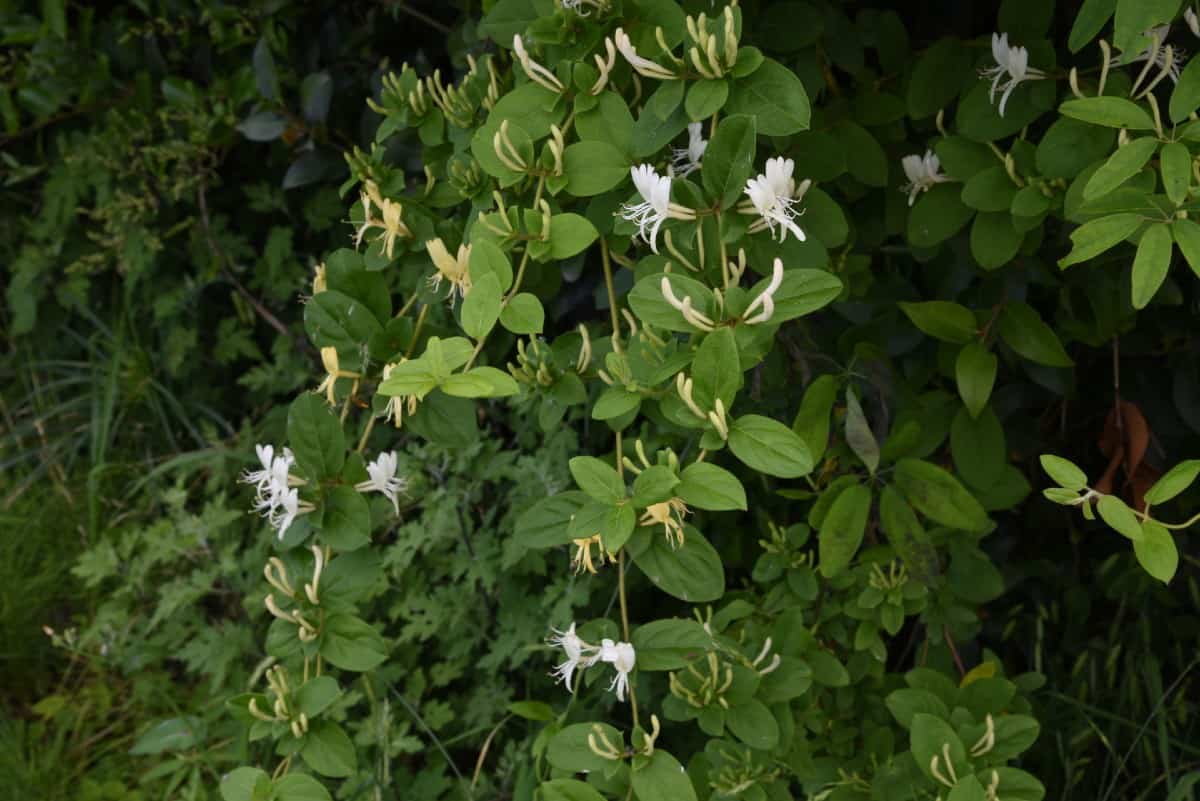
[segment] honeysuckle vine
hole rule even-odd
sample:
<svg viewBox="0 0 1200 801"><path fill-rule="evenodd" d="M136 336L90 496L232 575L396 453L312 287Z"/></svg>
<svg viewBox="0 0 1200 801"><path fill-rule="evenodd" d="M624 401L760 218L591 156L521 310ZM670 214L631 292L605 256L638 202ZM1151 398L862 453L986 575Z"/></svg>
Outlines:
<svg viewBox="0 0 1200 801"><path fill-rule="evenodd" d="M1175 244L1194 270L1200 263L1192 148L1200 81L1157 18L1147 35L1121 27L1092 47L1104 21L1070 38L1081 66L1063 66L1037 15L1002 14L1009 30L912 46L899 15L881 8L851 19L834 3L810 19L840 22L801 46L754 25L735 1L689 13L678 3L497 0L470 35L457 81L404 66L382 77L372 148L350 152L348 247L327 256L305 305L305 329L319 351L325 377L289 407L287 449L263 446L245 478L279 545L267 568L268 652L275 661L266 692L236 702L252 716L251 737L276 742L274 774L244 767L237 781L270 788L299 768L333 779L371 773L365 761L326 759L350 740L320 704L304 705L313 682L361 681L369 694L396 658L348 580L414 503L454 503L417 489L440 478L405 472L410 450L475 447L492 437L529 446L540 432L575 431L579 449L501 529L480 558L537 561L546 578L546 639L528 643L517 715L539 731L533 753L522 755L522 797L699 801L716 793L741 798L871 799L882 786L963 799L1042 798L1039 780L1014 763L1038 736L1027 697L1036 678L1006 675L1002 659L980 647L984 606L1003 592L1003 577L985 548L998 516L1019 508L1033 490L1001 418L1042 402L1065 420L1076 355L1117 335L1080 318L1056 330L1047 321L1071 315L1099 285L1072 272L1106 270L1101 253L1133 242L1131 316L1165 285ZM1059 466L1053 501L1092 510L1133 542L1135 560L1164 582L1175 573L1173 527ZM1200 473L1170 471L1142 500L1170 502ZM403 135L422 175L407 175L388 148ZM1038 258L1072 240L1060 274ZM479 752L475 777L486 767L500 720ZM508 408L531 428L514 433ZM831 44L835 29L857 57ZM456 514L491 515L488 503Z"/></svg>

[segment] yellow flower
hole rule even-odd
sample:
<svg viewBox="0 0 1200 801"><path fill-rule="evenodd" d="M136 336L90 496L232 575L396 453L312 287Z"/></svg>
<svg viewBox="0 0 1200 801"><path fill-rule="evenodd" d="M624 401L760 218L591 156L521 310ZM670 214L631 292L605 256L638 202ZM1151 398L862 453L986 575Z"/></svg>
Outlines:
<svg viewBox="0 0 1200 801"><path fill-rule="evenodd" d="M382 228L383 232L376 237L375 241L383 240L383 252L390 260L393 256L396 238L408 238L412 236L411 231L402 220L402 204L383 197L375 183L366 180L364 188L359 194L363 207L364 219L355 236L355 247L359 246L368 229L373 228ZM380 210L382 218L377 218L372 215L372 204Z"/></svg>
<svg viewBox="0 0 1200 801"><path fill-rule="evenodd" d="M351 391L352 395L357 391L358 381L361 377L359 373L340 369L338 353L335 347L323 347L320 352L323 365L326 371L326 376L315 391L325 393L327 402L331 406L336 405L335 386L338 378L350 378L354 379Z"/></svg>
<svg viewBox="0 0 1200 801"><path fill-rule="evenodd" d="M418 410L420 399L415 395L398 395L389 398L383 411L379 416L392 421L394 427L398 429L402 427L403 418L405 414L411 417ZM384 365L382 378L385 382L392 372L399 364L399 362Z"/></svg>
<svg viewBox="0 0 1200 801"><path fill-rule="evenodd" d="M688 507L681 499L674 497L669 500L649 506L639 520L641 526L661 524L668 540L673 548L681 546L685 538L683 519L689 512Z"/></svg>
<svg viewBox="0 0 1200 801"><path fill-rule="evenodd" d="M591 547L594 543L599 549L598 559L600 566L605 565L606 553L599 534L586 538L573 540L576 552L572 559L572 565L576 573L587 572L593 574L598 573L592 558ZM611 561L613 555L609 554L607 558Z"/></svg>
<svg viewBox="0 0 1200 801"><path fill-rule="evenodd" d="M465 297L471 287L469 269L470 245L460 245L456 257L452 257L441 238L426 241L425 247L438 272L430 277L429 282L436 292L444 278L451 284L448 298L453 302L454 296Z"/></svg>

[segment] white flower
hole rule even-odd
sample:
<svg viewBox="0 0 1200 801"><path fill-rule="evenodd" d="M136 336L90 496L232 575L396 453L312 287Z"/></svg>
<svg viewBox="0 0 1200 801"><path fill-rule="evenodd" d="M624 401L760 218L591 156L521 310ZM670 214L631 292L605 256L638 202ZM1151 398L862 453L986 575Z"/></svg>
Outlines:
<svg viewBox="0 0 1200 801"><path fill-rule="evenodd" d="M1195 10L1189 7L1184 14L1184 19L1186 24L1189 29L1195 36L1200 37L1200 21Z"/></svg>
<svg viewBox="0 0 1200 801"><path fill-rule="evenodd" d="M750 227L750 231L769 229L774 238L777 225L780 229L780 242L784 240L789 230L799 241L805 241L806 235L793 220L797 213L793 207L799 202L799 197L794 197L797 188L792 175L794 168L794 160L779 157L767 160L765 173L747 181L745 192L754 210L762 219ZM811 182L807 180L800 185L799 196L803 196Z"/></svg>
<svg viewBox="0 0 1200 801"><path fill-rule="evenodd" d="M643 202L631 205L626 203L622 207L622 217L638 225L638 236L649 243L653 252L657 253L657 235L663 223L670 215L670 196L671 178L658 175L652 165L645 164L631 168L631 177Z"/></svg>
<svg viewBox="0 0 1200 801"><path fill-rule="evenodd" d="M286 532L297 516L308 509L304 509L299 502L297 489L293 488L283 492L277 499L277 503L267 515L269 523L277 530L278 538L282 540Z"/></svg>
<svg viewBox="0 0 1200 801"><path fill-rule="evenodd" d="M673 149L673 156L670 168L672 174L679 177L685 177L701 167L701 160L709 142L702 137L703 123L695 122L688 125L689 140L687 147Z"/></svg>
<svg viewBox="0 0 1200 801"><path fill-rule="evenodd" d="M670 80L679 78L674 72L654 62L639 55L633 46L629 36L619 27L612 36L618 50L635 71L644 76L661 80Z"/></svg>
<svg viewBox="0 0 1200 801"><path fill-rule="evenodd" d="M397 477L398 460L395 451L379 454L374 461L370 462L366 467L370 479L355 484L355 489L361 492L380 492L390 501L398 515L398 493L404 490L407 484L405 479Z"/></svg>
<svg viewBox="0 0 1200 801"><path fill-rule="evenodd" d="M256 451L263 469L254 471L246 470L239 479L242 483L254 484L257 494L261 496L270 483L271 471L273 460L273 446L269 444L255 444Z"/></svg>
<svg viewBox="0 0 1200 801"><path fill-rule="evenodd" d="M920 193L927 191L935 184L950 181L949 177L940 172L940 163L937 155L931 150L927 149L924 156L914 154L903 157L902 166L908 181L901 189L908 194L908 205L911 207Z"/></svg>
<svg viewBox="0 0 1200 801"><path fill-rule="evenodd" d="M564 631L552 629L554 635L549 640L550 644L563 649L567 657L566 661L556 665L551 674L556 680L564 683L571 692L575 693L575 688L572 682L572 678L575 670L580 667L587 668L596 661L596 656L592 655L597 649L581 640L575 632L576 625L573 621L569 628Z"/></svg>
<svg viewBox="0 0 1200 801"><path fill-rule="evenodd" d="M999 116L1003 116L1006 104L1014 89L1023 81L1045 78L1043 71L1028 66L1028 50L1023 47L1009 45L1007 33L1002 34L994 33L992 37L992 53L997 65L980 71L983 78L993 78L988 100L995 103L995 94L999 88L1003 89L998 109Z"/></svg>
<svg viewBox="0 0 1200 801"><path fill-rule="evenodd" d="M612 664L618 673L608 688L611 691L615 690L618 701L624 701L626 692L629 686L629 674L634 668L636 664L636 655L634 647L630 643L622 642L615 643L609 639L603 639L599 653L599 661Z"/></svg>

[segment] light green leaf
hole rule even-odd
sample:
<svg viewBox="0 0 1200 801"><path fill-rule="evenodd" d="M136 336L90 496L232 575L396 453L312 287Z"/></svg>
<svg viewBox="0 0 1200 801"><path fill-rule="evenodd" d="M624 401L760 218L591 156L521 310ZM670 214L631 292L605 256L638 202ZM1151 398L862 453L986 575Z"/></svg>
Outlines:
<svg viewBox="0 0 1200 801"><path fill-rule="evenodd" d="M499 317L502 298L500 279L492 272L473 285L463 301L461 309L461 323L464 331L476 340L482 339L490 332Z"/></svg>
<svg viewBox="0 0 1200 801"><path fill-rule="evenodd" d="M347 614L333 614L326 618L321 630L320 654L334 666L350 671L363 672L370 670L382 663L387 658L387 648L382 638L375 629L361 619Z"/></svg>
<svg viewBox="0 0 1200 801"><path fill-rule="evenodd" d="M352 775L356 768L356 754L354 745L342 727L333 721L325 720L318 720L311 723L309 730L305 736L301 757L311 770L319 774L332 777L344 777Z"/></svg>
<svg viewBox="0 0 1200 801"><path fill-rule="evenodd" d="M594 225L586 218L574 213L554 214L551 219L550 238L550 255L556 259L567 259L583 251L595 241L599 235Z"/></svg>
<svg viewBox="0 0 1200 801"><path fill-rule="evenodd" d="M1057 263L1063 268L1092 259L1123 241L1132 234L1141 224L1143 220L1141 215L1134 213L1120 213L1103 216L1085 223L1070 234L1073 246L1070 253Z"/></svg>
<svg viewBox="0 0 1200 801"><path fill-rule="evenodd" d="M313 393L304 392L292 403L289 410L287 427L289 444L294 453L298 464L307 477L314 479L333 478L339 474L344 463L346 448L342 426L321 397Z"/></svg>
<svg viewBox="0 0 1200 801"><path fill-rule="evenodd" d="M653 755L647 763L632 771L631 778L633 791L639 801L697 801L696 792L683 766L668 752L656 747Z"/></svg>
<svg viewBox="0 0 1200 801"><path fill-rule="evenodd" d="M1146 164L1158 149L1159 143L1155 137L1149 136L1133 140L1118 148L1090 178L1084 188L1083 195L1085 200L1091 200L1107 194L1141 171Z"/></svg>
<svg viewBox="0 0 1200 801"><path fill-rule="evenodd" d="M1182 204L1187 199L1192 174L1192 157L1186 145L1180 142L1171 142L1164 145L1160 154L1160 166L1164 190L1171 202L1178 206Z"/></svg>
<svg viewBox="0 0 1200 801"><path fill-rule="evenodd" d="M1039 460L1043 469L1059 486L1076 493L1087 488L1088 479L1085 473L1070 461L1060 457L1049 454L1042 454Z"/></svg>
<svg viewBox="0 0 1200 801"><path fill-rule="evenodd" d="M1134 513L1120 498L1112 495L1103 495L1096 504L1097 511L1104 522L1119 533L1135 542L1142 540L1144 535L1142 527Z"/></svg>
<svg viewBox="0 0 1200 801"><path fill-rule="evenodd" d="M675 492L678 497L692 507L713 511L747 509L745 489L739 480L730 472L720 467L707 462L695 462L683 470L680 476L681 480Z"/></svg>
<svg viewBox="0 0 1200 801"><path fill-rule="evenodd" d="M1127 99L1111 96L1099 96L1066 100L1060 107L1060 112L1065 116L1093 124L1116 128L1125 128L1133 130L1154 130L1154 124L1150 115L1143 107Z"/></svg>
<svg viewBox="0 0 1200 801"><path fill-rule="evenodd" d="M588 197L600 194L614 188L629 177L630 163L627 156L611 144L598 140L588 140L574 143L566 147L563 156L563 169L567 180L566 191L577 197Z"/></svg>
<svg viewBox="0 0 1200 801"><path fill-rule="evenodd" d="M1170 531L1155 521L1146 521L1142 526L1143 536L1142 540L1135 540L1133 545L1136 558L1143 568L1152 576L1165 584L1170 582L1178 569L1179 557L1175 541Z"/></svg>
<svg viewBox="0 0 1200 801"><path fill-rule="evenodd" d="M775 420L757 415L746 415L736 419L730 427L729 446L735 456L751 468L767 474L784 478L796 478L808 474L813 468L812 460L804 441L790 429Z"/></svg>
<svg viewBox="0 0 1200 801"><path fill-rule="evenodd" d="M1157 505L1170 501L1188 488L1200 473L1200 459L1182 461L1166 472L1145 494L1144 498L1147 504Z"/></svg>
<svg viewBox="0 0 1200 801"><path fill-rule="evenodd" d="M523 292L512 297L507 304L502 307L499 318L502 326L513 333L520 334L531 334L542 333L544 326L544 310L538 298L532 294Z"/></svg>
<svg viewBox="0 0 1200 801"><path fill-rule="evenodd" d="M701 79L692 85L688 90L685 101L685 110L689 119L693 121L703 121L710 117L717 112L724 106L729 95L729 84L726 80L716 79Z"/></svg>

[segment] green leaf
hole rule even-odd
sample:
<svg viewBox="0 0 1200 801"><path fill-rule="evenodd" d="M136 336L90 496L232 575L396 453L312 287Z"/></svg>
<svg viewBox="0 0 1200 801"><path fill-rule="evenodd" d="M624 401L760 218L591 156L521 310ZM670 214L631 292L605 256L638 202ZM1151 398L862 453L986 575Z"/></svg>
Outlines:
<svg viewBox="0 0 1200 801"><path fill-rule="evenodd" d="M1012 349L1025 358L1037 363L1053 367L1071 367L1074 363L1063 347L1055 331L1046 324L1032 307L1023 303L1008 303L1001 312L998 322L998 329L1000 336Z"/></svg>
<svg viewBox="0 0 1200 801"><path fill-rule="evenodd" d="M964 346L956 359L955 372L958 391L967 409L972 416L978 416L990 398L998 367L998 358L984 346L976 342L971 342Z"/></svg>
<svg viewBox="0 0 1200 801"><path fill-rule="evenodd" d="M340 292L330 289L315 295L304 307L305 329L313 343L319 347L356 348L368 342L383 330L382 326L369 309L358 301Z"/></svg>
<svg viewBox="0 0 1200 801"><path fill-rule="evenodd" d="M128 753L135 755L156 755L168 751L187 751L204 739L204 724L199 718L189 716L172 718L159 722L137 738Z"/></svg>
<svg viewBox="0 0 1200 801"><path fill-rule="evenodd" d="M376 630L364 621L349 614L333 614L326 618L321 631L320 654L334 666L350 671L363 672L370 670L382 663L387 657L386 645Z"/></svg>
<svg viewBox="0 0 1200 801"><path fill-rule="evenodd" d="M1164 190L1171 202L1178 206L1184 203L1188 196L1192 169L1192 158L1187 146L1180 142L1171 142L1163 145L1160 155L1160 166Z"/></svg>
<svg viewBox="0 0 1200 801"><path fill-rule="evenodd" d="M1170 582L1178 568L1179 556L1175 541L1169 530L1154 521L1147 521L1142 525L1143 539L1133 541L1134 553L1140 565L1152 576L1165 584Z"/></svg>
<svg viewBox="0 0 1200 801"><path fill-rule="evenodd" d="M950 725L938 717L925 713L916 713L912 719L910 733L912 756L924 773L932 778L931 764L936 756L940 764L940 774L945 775L964 775L969 765L966 759L966 752L961 740ZM947 753L952 764L948 767L944 762Z"/></svg>
<svg viewBox="0 0 1200 801"><path fill-rule="evenodd" d="M674 493L689 506L710 511L737 510L744 510L748 509L745 490L740 481L730 472L720 467L707 462L695 462L682 471L679 484Z"/></svg>
<svg viewBox="0 0 1200 801"><path fill-rule="evenodd" d="M1075 492L1086 489L1088 481L1086 474L1070 461L1050 454L1040 455L1039 461L1043 469L1059 486Z"/></svg>
<svg viewBox="0 0 1200 801"><path fill-rule="evenodd" d="M545 703L536 701L517 701L509 704L508 710L515 715L524 719L539 722L548 721L554 719L554 712L551 706Z"/></svg>
<svg viewBox="0 0 1200 801"><path fill-rule="evenodd" d="M597 458L585 456L571 458L569 465L569 469L580 489L590 497L605 504L615 504L626 496L626 489L623 481L615 469Z"/></svg>
<svg viewBox="0 0 1200 801"><path fill-rule="evenodd" d="M960 188L949 184L939 184L921 195L909 213L907 228L907 236L910 243L920 248L931 248L950 238L964 227L974 214L974 210L965 205L960 198Z"/></svg>
<svg viewBox="0 0 1200 801"><path fill-rule="evenodd" d="M873 476L878 468L880 457L880 451L878 443L866 419L860 404L852 387L847 387L846 394L846 410L845 427L846 439L852 450L868 469L869 473Z"/></svg>
<svg viewBox="0 0 1200 801"><path fill-rule="evenodd" d="M1181 74L1172 92L1169 103L1169 114L1172 122L1177 124L1183 122L1194 112L1200 109L1200 61L1189 59Z"/></svg>
<svg viewBox="0 0 1200 801"><path fill-rule="evenodd" d="M963 76L971 72L972 59L970 50L957 38L948 37L939 40L930 47L915 61L909 81L907 98L909 114L916 119L930 116L949 105L958 95L964 83Z"/></svg>
<svg viewBox="0 0 1200 801"><path fill-rule="evenodd" d="M951 451L956 471L969 485L979 488L990 488L1001 480L1007 461L1004 430L995 413L989 407L976 417L972 417L964 406L956 415L951 426Z"/></svg>
<svg viewBox="0 0 1200 801"><path fill-rule="evenodd" d="M701 177L703 186L708 196L722 208L733 207L742 195L747 179L753 175L757 130L754 118L742 115L724 117L718 125L716 131L706 147L701 164Z"/></svg>
<svg viewBox="0 0 1200 801"><path fill-rule="evenodd" d="M480 31L504 47L510 46L514 35L526 33L527 28L541 16L532 0L497 0L480 23Z"/></svg>
<svg viewBox="0 0 1200 801"><path fill-rule="evenodd" d="M336 680L329 676L319 676L311 678L297 690L296 701L298 709L310 719L314 719L332 704L340 696L340 689Z"/></svg>
<svg viewBox="0 0 1200 801"><path fill-rule="evenodd" d="M819 566L822 574L827 577L834 577L843 571L850 563L861 545L870 511L872 498L871 489L861 484L855 484L840 493L822 522L819 533Z"/></svg>
<svg viewBox="0 0 1200 801"><path fill-rule="evenodd" d="M588 783L574 779L563 778L542 782L538 788L542 801L604 801L604 797Z"/></svg>
<svg viewBox="0 0 1200 801"><path fill-rule="evenodd" d="M513 333L526 335L540 333L544 330L544 310L541 303L537 297L529 293L519 293L511 298L501 310L499 319L502 326Z"/></svg>
<svg viewBox="0 0 1200 801"><path fill-rule="evenodd" d="M478 239L472 243L468 263L468 271L473 283L481 282L487 274L491 273L497 277L501 291L507 291L513 282L513 273L510 259L498 245L488 239Z"/></svg>
<svg viewBox="0 0 1200 801"><path fill-rule="evenodd" d="M610 420L619 418L640 408L642 397L639 393L630 391L622 386L612 386L606 388L598 398L592 410L592 419L601 420Z"/></svg>
<svg viewBox="0 0 1200 801"><path fill-rule="evenodd" d="M583 251L598 238L599 234L592 222L577 213L554 214L551 219L550 238L550 256L555 259L567 259Z"/></svg>
<svg viewBox="0 0 1200 801"><path fill-rule="evenodd" d="M1018 189L1003 166L997 165L977 173L968 180L962 189L961 198L964 204L976 210L990 212L1006 212L1010 209L1012 200Z"/></svg>
<svg viewBox="0 0 1200 801"><path fill-rule="evenodd" d="M587 739L598 729L605 739L619 749L624 745L623 734L608 724L587 722L567 725L551 739L546 752L547 761L555 768L573 773L586 772L601 772L610 766L611 762L591 750Z"/></svg>
<svg viewBox="0 0 1200 801"><path fill-rule="evenodd" d="M881 494L879 509L880 524L890 543L907 566L919 576L925 571L921 563L921 555L917 549L919 545L927 544L926 532L909 504L893 486L885 486Z"/></svg>
<svg viewBox="0 0 1200 801"><path fill-rule="evenodd" d="M1038 143L1036 154L1036 168L1046 178L1073 178L1090 165L1111 154L1115 136L1114 131L1062 116L1053 123Z"/></svg>
<svg viewBox="0 0 1200 801"><path fill-rule="evenodd" d="M356 768L356 754L354 745L342 727L333 721L319 720L310 723L309 730L305 736L301 757L311 770L322 775L332 777L344 777L352 775Z"/></svg>
<svg viewBox="0 0 1200 801"><path fill-rule="evenodd" d="M307 477L314 479L326 479L338 476L344 464L346 447L342 426L321 397L313 393L304 392L289 407L287 431L289 443L298 464Z"/></svg>
<svg viewBox="0 0 1200 801"><path fill-rule="evenodd" d="M1115 128L1125 128L1133 130L1154 130L1154 124L1150 115L1139 105L1127 99L1111 96L1099 96L1066 100L1060 107L1060 112L1065 116L1098 125Z"/></svg>
<svg viewBox="0 0 1200 801"><path fill-rule="evenodd" d="M1150 44L1149 32L1153 27L1172 22L1179 10L1181 0L1117 0L1114 24L1113 43L1120 52L1133 54L1140 51Z"/></svg>
<svg viewBox="0 0 1200 801"><path fill-rule="evenodd" d="M656 747L653 755L646 764L631 772L632 789L639 801L697 801L696 792L683 766L668 752Z"/></svg>
<svg viewBox="0 0 1200 801"><path fill-rule="evenodd" d="M819 462L827 447L830 427L830 415L837 395L838 383L833 375L826 374L816 378L804 392L799 410L793 423L792 428L806 444L814 463Z"/></svg>
<svg viewBox="0 0 1200 801"><path fill-rule="evenodd" d="M775 420L757 415L744 415L731 424L728 444L735 456L748 466L758 471L783 478L798 478L811 472L813 465L812 460L804 441L789 428Z"/></svg>
<svg viewBox="0 0 1200 801"><path fill-rule="evenodd" d="M715 399L720 399L727 411L732 407L734 397L742 384L742 371L740 365L737 345L733 330L724 326L706 335L700 345L693 360L691 370L695 400L702 409L715 409Z"/></svg>
<svg viewBox="0 0 1200 801"><path fill-rule="evenodd" d="M949 717L949 710L944 702L936 695L928 690L907 687L895 690L888 694L885 700L886 705L898 723L905 729L910 729L914 718L917 714L924 713L940 718Z"/></svg>
<svg viewBox="0 0 1200 801"><path fill-rule="evenodd" d="M1144 535L1142 527L1134 513L1120 498L1112 495L1102 495L1097 503L1096 508L1102 520L1116 531L1134 542L1141 540Z"/></svg>
<svg viewBox="0 0 1200 801"><path fill-rule="evenodd" d="M502 295L499 278L494 273L488 273L477 283L473 284L463 301L461 309L461 323L464 331L476 340L483 339L491 330L499 317Z"/></svg>
<svg viewBox="0 0 1200 801"><path fill-rule="evenodd" d="M219 791L223 801L267 801L271 792L271 778L261 769L250 767L240 767L231 771L222 778L219 787Z"/></svg>
<svg viewBox="0 0 1200 801"><path fill-rule="evenodd" d="M321 783L309 775L290 773L275 781L273 801L332 801L330 794Z"/></svg>
<svg viewBox="0 0 1200 801"><path fill-rule="evenodd" d="M1135 213L1118 213L1104 216L1088 221L1071 233L1073 247L1070 253L1057 263L1063 268L1092 259L1123 241L1132 234L1143 222L1142 215Z"/></svg>
<svg viewBox="0 0 1200 801"><path fill-rule="evenodd" d="M655 465L645 469L635 478L633 486L633 503L635 507L642 508L666 501L673 497L675 488L680 482L680 478L668 467L661 465Z"/></svg>
<svg viewBox="0 0 1200 801"><path fill-rule="evenodd" d="M973 775L966 775L950 791L946 797L946 801L987 801L988 796L981 782Z"/></svg>
<svg viewBox="0 0 1200 801"><path fill-rule="evenodd" d="M351 486L339 485L331 488L325 493L321 509L320 528L320 541L338 551L354 551L370 542L371 523L369 504L365 497Z"/></svg>
<svg viewBox="0 0 1200 801"><path fill-rule="evenodd" d="M696 329L682 317L682 313L669 304L663 296L661 286L662 278L667 277L676 298L691 297L693 309L711 317L715 312L713 308L715 301L711 290L699 281L674 273L655 273L639 279L628 295L630 307L641 321L654 327L678 332L695 333ZM779 312L779 302L777 298L776 316Z"/></svg>
<svg viewBox="0 0 1200 801"><path fill-rule="evenodd" d="M1165 280L1170 266L1173 247L1171 229L1167 223L1156 223L1149 226L1143 234L1138 246L1132 269L1132 301L1134 308L1141 309L1148 305Z"/></svg>
<svg viewBox="0 0 1200 801"><path fill-rule="evenodd" d="M547 548L570 543L572 539L568 531L571 520L589 498L583 492L567 491L540 500L518 518L515 525L515 536L524 547L531 548Z"/></svg>
<svg viewBox="0 0 1200 801"><path fill-rule="evenodd" d="M748 76L739 79L735 82L733 91L725 106L726 112L731 115L742 114L755 118L758 134L769 136L785 136L809 129L811 111L809 100L803 84L794 72L773 59L766 58L760 67Z"/></svg>
<svg viewBox="0 0 1200 801"><path fill-rule="evenodd" d="M1085 0L1077 14L1068 38L1068 45L1071 52L1076 53L1093 40L1112 16L1116 6L1116 0Z"/></svg>
<svg viewBox="0 0 1200 801"><path fill-rule="evenodd" d="M909 502L923 515L944 526L970 531L980 531L986 528L989 522L986 512L976 499L949 473L933 464L912 458L898 460L894 473L895 485Z"/></svg>
<svg viewBox="0 0 1200 801"><path fill-rule="evenodd" d="M940 340L961 344L968 342L975 338L978 328L975 316L970 310L956 303L945 301L928 301L926 302L899 302L899 307L921 331Z"/></svg>
<svg viewBox="0 0 1200 801"><path fill-rule="evenodd" d="M1159 143L1155 137L1149 136L1130 141L1116 150L1099 169L1094 172L1084 188L1083 195L1085 200L1091 200L1106 195L1140 172L1157 150Z"/></svg>
<svg viewBox="0 0 1200 801"><path fill-rule="evenodd" d="M725 591L725 577L721 557L707 540L694 527L687 525L682 545L674 548L659 528L652 529L640 528L629 541L629 552L634 562L653 584L667 594L690 603L699 603L715 601L723 596Z"/></svg>
<svg viewBox="0 0 1200 801"><path fill-rule="evenodd" d="M632 140L633 156L644 158L656 153L667 145L686 128L688 121L683 105L684 80L663 82L647 100L634 126Z"/></svg>
<svg viewBox="0 0 1200 801"><path fill-rule="evenodd" d="M1175 465L1154 484L1145 494L1144 499L1147 504L1157 505L1170 501L1188 488L1200 473L1200 459L1185 460Z"/></svg>
<svg viewBox="0 0 1200 801"><path fill-rule="evenodd" d="M580 139L601 141L614 146L623 152L630 150L634 120L624 99L618 94L610 90L600 94L594 107L576 115L575 124Z"/></svg>
<svg viewBox="0 0 1200 801"><path fill-rule="evenodd" d="M1195 274L1200 278L1200 224L1188 219L1174 219L1171 224L1172 235L1182 254Z"/></svg>
<svg viewBox="0 0 1200 801"><path fill-rule="evenodd" d="M598 140L584 140L567 146L563 154L563 167L567 182L566 191L577 197L588 197L600 194L613 188L629 177L630 163L627 156L611 144Z"/></svg>
<svg viewBox="0 0 1200 801"><path fill-rule="evenodd" d="M692 85L687 93L685 101L685 110L689 119L693 121L702 121L710 117L717 112L724 106L729 95L729 85L727 81L719 79L701 79Z"/></svg>
<svg viewBox="0 0 1200 801"><path fill-rule="evenodd" d="M636 649L638 669L646 671L665 671L683 669L690 661L702 655L713 646L712 638L701 624L691 619L668 618L651 622L638 627L632 632L631 643Z"/></svg>
<svg viewBox="0 0 1200 801"><path fill-rule="evenodd" d="M1006 211L1000 212L984 212L977 214L972 225L970 239L971 253L982 268L986 270L993 270L1011 261L1016 255L1024 238L1023 232L1014 227L1013 215Z"/></svg>
<svg viewBox="0 0 1200 801"><path fill-rule="evenodd" d="M775 310L770 322L775 324L807 315L829 304L842 293L843 283L834 275L823 270L809 269L789 269L785 268L783 279L774 296ZM765 289L770 280L765 278L752 288L751 296Z"/></svg>
<svg viewBox="0 0 1200 801"><path fill-rule="evenodd" d="M752 699L747 703L732 706L725 714L725 722L731 732L744 743L754 749L769 751L778 745L780 736L779 725L767 706L757 699Z"/></svg>

